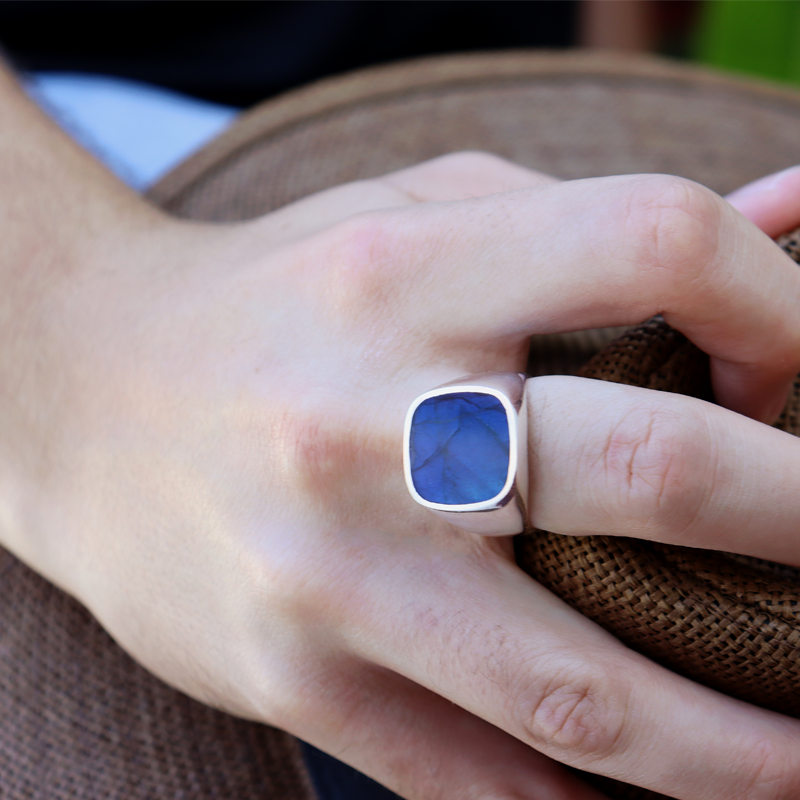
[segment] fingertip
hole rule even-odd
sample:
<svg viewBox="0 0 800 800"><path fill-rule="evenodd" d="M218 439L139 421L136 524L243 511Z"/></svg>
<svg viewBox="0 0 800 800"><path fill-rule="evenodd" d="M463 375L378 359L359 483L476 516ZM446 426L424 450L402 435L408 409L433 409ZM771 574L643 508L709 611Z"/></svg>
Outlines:
<svg viewBox="0 0 800 800"><path fill-rule="evenodd" d="M461 151L447 154L385 175L380 180L402 190L420 202L433 201L456 201L522 189L537 188L560 182L557 178L522 166L492 153L476 151Z"/></svg>
<svg viewBox="0 0 800 800"><path fill-rule="evenodd" d="M800 215L800 164L761 178L746 185L727 195L726 200L770 237L775 237L797 225Z"/></svg>

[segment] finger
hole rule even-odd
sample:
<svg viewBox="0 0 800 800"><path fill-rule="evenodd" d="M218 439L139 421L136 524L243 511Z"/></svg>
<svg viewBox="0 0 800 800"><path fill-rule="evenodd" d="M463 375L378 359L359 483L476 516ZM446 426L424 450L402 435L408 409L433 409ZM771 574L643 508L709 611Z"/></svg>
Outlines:
<svg viewBox="0 0 800 800"><path fill-rule="evenodd" d="M571 377L536 378L528 381L532 521L536 527L561 533L621 535L744 554L800 566L800 499L796 477L800 472L800 439L714 405L680 395Z"/></svg>
<svg viewBox="0 0 800 800"><path fill-rule="evenodd" d="M321 673L316 669L307 676L308 683L298 694L300 701L291 716L305 721L299 727L288 725L295 734L378 781L408 800L480 800L484 798L547 800L602 800L602 796L550 759L534 751L512 737L436 695L395 674L351 659L331 665ZM314 710L309 714L302 707L305 702ZM316 663L315 653L306 663Z"/></svg>
<svg viewBox="0 0 800 800"><path fill-rule="evenodd" d="M727 201L772 238L790 230L800 224L800 166L794 166L782 171L759 179L746 185L726 196Z"/></svg>
<svg viewBox="0 0 800 800"><path fill-rule="evenodd" d="M530 170L488 153L466 152L445 155L377 178L353 182L322 191L284 207L261 219L257 223L276 243L306 236L357 214L377 209L397 208L426 201L459 200L556 182L555 178Z"/></svg>
<svg viewBox="0 0 800 800"><path fill-rule="evenodd" d="M447 552L433 541L416 540L414 549L399 547L390 555L362 542L362 570L371 577L356 589L349 611L354 617L345 629L351 648L432 690L547 755L569 765L680 798L756 800L765 797L794 797L800 795L800 722L732 700L667 671L631 651L534 582L514 566L481 546L470 553Z"/></svg>
<svg viewBox="0 0 800 800"><path fill-rule="evenodd" d="M440 157L384 176L381 181L397 188L419 201L453 201L558 183L558 179L544 173L528 169L495 155L483 152L459 152Z"/></svg>
<svg viewBox="0 0 800 800"><path fill-rule="evenodd" d="M414 206L398 212L360 217L334 231L341 269L332 269L327 279L339 294L348 287L385 314L388 305L375 299L379 280L395 322L439 343L444 339L470 348L507 337L518 339L532 334L637 323L658 312L712 356L712 379L718 401L734 410L761 419L774 419L784 403L789 382L800 369L800 270L773 242L716 195L694 183L669 176L630 176L567 182L461 202Z"/></svg>

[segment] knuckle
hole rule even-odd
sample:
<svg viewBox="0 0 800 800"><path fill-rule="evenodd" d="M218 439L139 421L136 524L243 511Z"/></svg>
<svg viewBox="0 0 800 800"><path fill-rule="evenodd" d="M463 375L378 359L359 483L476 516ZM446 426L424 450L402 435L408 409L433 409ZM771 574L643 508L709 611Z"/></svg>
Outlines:
<svg viewBox="0 0 800 800"><path fill-rule="evenodd" d="M679 536L690 528L699 513L706 498L704 476L713 471L712 453L701 417L687 408L678 409L648 404L630 410L611 427L602 443L599 464L602 475L598 502L605 507L606 514L615 521L625 520L630 533L644 535L647 539L652 534Z"/></svg>
<svg viewBox="0 0 800 800"><path fill-rule="evenodd" d="M480 174L509 166L510 162L499 156L485 151L475 150L465 150L451 153L439 158L441 163L461 171Z"/></svg>
<svg viewBox="0 0 800 800"><path fill-rule="evenodd" d="M298 498L304 498L297 508L306 530L318 530L314 548L264 549L262 540L246 525L240 532L233 526L234 543L241 560L238 568L244 581L266 606L289 616L296 615L301 606L303 615L324 613L332 609L332 599L338 588L353 586L352 576L347 571L348 560L354 554L336 533L353 525L353 520L362 518L368 506L371 473L383 471L390 455L375 451L380 447L369 432L353 431L342 419L341 409L333 402L325 403L325 414L311 403L303 413L298 413L295 399L288 398L264 411L262 421L252 427L254 452L270 452L270 466L260 473L262 484L272 487L266 502L271 508L270 514L279 513L280 504ZM289 521L276 522L276 532Z"/></svg>
<svg viewBox="0 0 800 800"><path fill-rule="evenodd" d="M372 316L383 314L391 300L395 284L396 266L401 261L402 239L395 215L387 211L371 211L355 215L333 226L327 233L320 259L324 277L323 283L324 301L330 310L344 314L346 318L352 318L355 313L368 313Z"/></svg>
<svg viewBox="0 0 800 800"><path fill-rule="evenodd" d="M690 281L701 278L706 268L715 261L719 246L718 230L721 218L721 207L719 199L714 193L697 183L675 176L652 176L634 185L626 210L626 225L637 248L637 261L646 268L663 271L667 275Z"/></svg>
<svg viewBox="0 0 800 800"><path fill-rule="evenodd" d="M757 747L751 750L744 762L736 800L793 800L800 795L800 778L798 772L797 758L791 759L775 741L764 738Z"/></svg>
<svg viewBox="0 0 800 800"><path fill-rule="evenodd" d="M304 420L295 416L289 427L290 431L286 447L281 455L290 491L305 498L308 511L314 510L327 521L328 527L345 526L369 513L374 491L374 478L376 474L385 474L392 464L391 449L380 435L376 434L366 417L362 417L362 427L356 430L348 423L342 411L331 402L327 416L321 413L311 413Z"/></svg>
<svg viewBox="0 0 800 800"><path fill-rule="evenodd" d="M622 743L627 725L626 720L627 694L619 680L614 677L611 671L600 666L584 664L572 665L555 669L547 681L533 688L531 699L518 704L524 714L523 725L527 738L534 747L556 755L560 759L577 767L609 758L616 754Z"/></svg>

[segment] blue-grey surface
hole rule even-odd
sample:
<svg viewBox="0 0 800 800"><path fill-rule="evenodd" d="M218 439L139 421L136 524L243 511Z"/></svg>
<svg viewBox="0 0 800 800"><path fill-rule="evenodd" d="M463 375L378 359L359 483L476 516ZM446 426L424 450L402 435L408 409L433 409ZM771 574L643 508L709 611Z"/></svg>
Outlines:
<svg viewBox="0 0 800 800"><path fill-rule="evenodd" d="M108 76L64 73L39 73L28 77L27 87L30 94L70 135L102 161L124 181L137 190L145 190L164 174L194 151L225 129L238 114L236 109L202 101L154 86Z"/></svg>
<svg viewBox="0 0 800 800"><path fill-rule="evenodd" d="M469 504L488 500L500 494L507 479L509 462L509 432L507 414L501 402L493 395L474 392L459 392L429 398L419 405L413 416L410 435L410 466L413 483L419 495L430 502L452 505Z"/></svg>

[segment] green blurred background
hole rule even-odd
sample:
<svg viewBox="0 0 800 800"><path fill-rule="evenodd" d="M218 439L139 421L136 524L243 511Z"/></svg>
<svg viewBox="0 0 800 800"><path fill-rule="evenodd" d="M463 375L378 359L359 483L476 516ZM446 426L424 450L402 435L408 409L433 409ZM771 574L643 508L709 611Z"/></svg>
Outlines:
<svg viewBox="0 0 800 800"><path fill-rule="evenodd" d="M800 0L706 0L698 6L695 30L690 38L688 55L698 62L726 70L800 85Z"/></svg>
<svg viewBox="0 0 800 800"><path fill-rule="evenodd" d="M580 46L632 52L649 52L690 61L742 75L747 75L800 86L800 0L581 0L578 6L576 43Z"/></svg>

